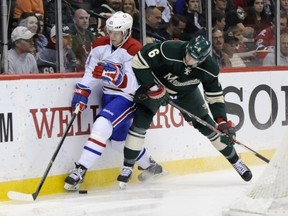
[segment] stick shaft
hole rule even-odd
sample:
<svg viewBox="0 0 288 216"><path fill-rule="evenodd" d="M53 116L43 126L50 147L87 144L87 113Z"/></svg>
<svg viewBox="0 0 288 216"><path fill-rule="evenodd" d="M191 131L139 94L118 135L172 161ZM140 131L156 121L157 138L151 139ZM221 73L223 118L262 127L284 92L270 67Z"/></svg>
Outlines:
<svg viewBox="0 0 288 216"><path fill-rule="evenodd" d="M215 132L220 135L223 135L223 133L219 130L207 122L203 120L197 116L189 112L185 109L176 104L171 100L168 100L168 102L169 104L177 109L182 112L188 115L193 118L198 122L203 125L207 127L211 130ZM271 162L266 158L252 149L240 142L235 139L232 139L233 142L243 147L247 150L254 154L254 155L267 163Z"/></svg>
<svg viewBox="0 0 288 216"><path fill-rule="evenodd" d="M63 135L53 155L41 179L35 192L31 194L27 194L19 192L11 191L8 192L8 197L12 199L19 200L27 201L32 200L36 200L46 179L53 164L58 154L71 127L77 115L80 111L80 106L77 106L70 121L67 126Z"/></svg>
<svg viewBox="0 0 288 216"><path fill-rule="evenodd" d="M35 201L46 179L53 164L59 152L70 129L78 113L74 112L72 117L68 125L67 126L65 131L54 153L47 167L39 184L36 190L33 194L33 197Z"/></svg>

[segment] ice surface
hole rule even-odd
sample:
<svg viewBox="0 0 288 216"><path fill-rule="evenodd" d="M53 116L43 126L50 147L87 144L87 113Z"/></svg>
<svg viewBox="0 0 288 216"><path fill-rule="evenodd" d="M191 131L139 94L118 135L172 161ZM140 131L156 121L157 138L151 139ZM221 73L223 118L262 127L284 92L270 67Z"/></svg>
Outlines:
<svg viewBox="0 0 288 216"><path fill-rule="evenodd" d="M39 196L36 201L30 202L9 201L0 203L0 216L97 216L178 216L218 216L222 215L222 210L226 208L237 198L243 194L246 190L252 186L253 182L248 183L244 182L238 174L232 168L231 170L184 175L185 176L177 176L170 173L168 175L149 183L137 183L129 184L127 190L119 190L117 181L114 186L98 188L88 190L88 194L80 194L72 192L50 196ZM258 178L266 166L250 167L254 176L254 181Z"/></svg>

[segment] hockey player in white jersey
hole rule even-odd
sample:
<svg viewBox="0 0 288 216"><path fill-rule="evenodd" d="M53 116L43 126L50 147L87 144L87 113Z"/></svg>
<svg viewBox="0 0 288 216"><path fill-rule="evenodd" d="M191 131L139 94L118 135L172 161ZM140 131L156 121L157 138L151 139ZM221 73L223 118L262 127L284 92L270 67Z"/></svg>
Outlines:
<svg viewBox="0 0 288 216"><path fill-rule="evenodd" d="M72 101L72 106L75 108L78 103L82 111L86 108L91 89L102 82L103 87L102 104L102 109L98 114L92 128L90 136L86 142L79 160L70 175L66 177L64 188L67 190L78 190L80 185L83 181L86 172L99 158L105 149L106 145L111 145L111 147L123 153L124 144L135 110L135 105L133 101L134 94L138 87L138 84L131 66L132 57L141 49L141 44L136 40L130 37L131 35L133 20L130 15L119 11L106 21L106 27L107 35L96 40L90 53L87 59L84 76L80 82L76 84L74 95ZM138 166L142 168L143 172L138 177L139 181L143 181L152 176L161 174L163 171L162 167L153 160L148 154L147 150L143 148L137 159Z"/></svg>

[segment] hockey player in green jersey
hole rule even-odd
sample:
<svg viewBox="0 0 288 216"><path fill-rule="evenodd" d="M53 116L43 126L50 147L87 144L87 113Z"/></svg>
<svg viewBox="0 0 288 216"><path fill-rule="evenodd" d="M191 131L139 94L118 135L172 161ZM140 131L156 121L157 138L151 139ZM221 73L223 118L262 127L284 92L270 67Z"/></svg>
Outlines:
<svg viewBox="0 0 288 216"><path fill-rule="evenodd" d="M232 165L242 178L246 181L250 181L252 177L251 171L238 156L233 143L229 137L235 137L236 135L234 124L227 119L225 105L222 88L219 82L219 68L212 58L209 54L211 50L211 43L202 36L198 36L189 42L179 41L167 41L160 44L159 43L147 44L134 56L132 63L133 70L140 85L135 95L134 100L138 105L133 122L130 128L126 141L124 151L124 165L121 173L117 178L121 188L126 186L132 174L135 161L144 142L146 132L160 106L166 103L171 99L176 104L210 124L216 127L226 135L220 135L199 123L189 116L184 113L182 113L186 121L191 122L196 129L210 140L212 144ZM204 90L204 99L198 87L198 86L201 82ZM208 108L205 102L206 101L211 112L212 116L208 113Z"/></svg>

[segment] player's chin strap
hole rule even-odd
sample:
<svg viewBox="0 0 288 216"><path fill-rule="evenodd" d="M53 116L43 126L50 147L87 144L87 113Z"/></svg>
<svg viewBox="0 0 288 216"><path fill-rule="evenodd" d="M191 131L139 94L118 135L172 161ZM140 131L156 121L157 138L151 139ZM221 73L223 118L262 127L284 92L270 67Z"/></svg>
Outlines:
<svg viewBox="0 0 288 216"><path fill-rule="evenodd" d="M223 133L219 130L210 124L203 120L197 116L189 112L185 109L181 107L176 104L170 99L165 99L169 104L177 109L182 112L188 115L204 126L206 126L206 127L220 135L224 135L224 133ZM266 162L267 163L271 162L268 159L255 151L237 140L230 136L228 137L235 143L243 147L248 150L252 153L257 157Z"/></svg>

